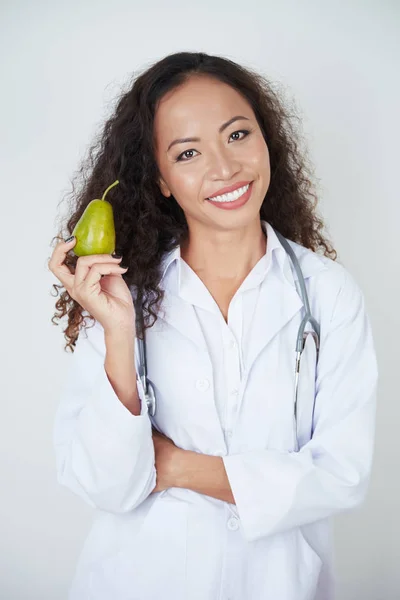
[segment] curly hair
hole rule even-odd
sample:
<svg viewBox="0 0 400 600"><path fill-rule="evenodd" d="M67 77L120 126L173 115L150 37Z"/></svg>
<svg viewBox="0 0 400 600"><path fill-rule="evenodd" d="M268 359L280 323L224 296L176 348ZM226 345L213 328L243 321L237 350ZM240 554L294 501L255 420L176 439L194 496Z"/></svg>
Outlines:
<svg viewBox="0 0 400 600"><path fill-rule="evenodd" d="M240 93L251 106L268 147L271 172L270 184L260 209L260 219L266 220L284 236L316 252L321 251L334 260L338 256L323 233L324 223L316 211L318 200L311 180L312 170L305 150L300 149L301 137L293 121L302 122L299 117L285 106L282 93L266 77L229 59L198 52L178 52L165 57L137 76L130 88L119 97L114 113L106 122L101 133L89 148L87 158L83 159L77 174L81 179L78 191L73 187L70 209L54 241L68 237L91 200L99 198L109 184L118 179L120 184L106 197L113 207L117 244L116 253L123 256L123 263L130 268L123 276L127 285L136 289L142 298L143 326L138 335L154 324L164 293L160 285L162 256L182 242L189 232L184 212L173 197L168 199L161 193L158 183L160 174L155 158L153 126L158 103L167 92L182 85L193 75L207 75L229 85ZM52 318L53 325L67 314L68 323L63 335L67 342L64 348L73 351L81 328L87 325L86 319L94 319L64 290L56 302L56 312ZM74 272L77 258L69 252L64 263ZM56 295L63 286L54 284Z"/></svg>

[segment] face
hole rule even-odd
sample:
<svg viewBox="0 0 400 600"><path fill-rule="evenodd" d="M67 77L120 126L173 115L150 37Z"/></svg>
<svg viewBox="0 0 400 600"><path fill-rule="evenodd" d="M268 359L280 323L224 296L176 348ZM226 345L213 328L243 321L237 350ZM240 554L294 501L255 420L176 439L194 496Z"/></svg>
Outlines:
<svg viewBox="0 0 400 600"><path fill-rule="evenodd" d="M194 228L205 227L221 231L241 228L259 218L260 208L270 183L270 166L268 149L252 109L248 103L238 92L228 85L209 77L192 76L185 84L163 96L156 110L154 128L156 159L161 176L159 187L165 197L173 196L184 212L191 232ZM209 200L209 196L221 195L225 187L241 188L250 183L249 190L242 196L221 196L218 202ZM182 138L191 138L185 142Z"/></svg>

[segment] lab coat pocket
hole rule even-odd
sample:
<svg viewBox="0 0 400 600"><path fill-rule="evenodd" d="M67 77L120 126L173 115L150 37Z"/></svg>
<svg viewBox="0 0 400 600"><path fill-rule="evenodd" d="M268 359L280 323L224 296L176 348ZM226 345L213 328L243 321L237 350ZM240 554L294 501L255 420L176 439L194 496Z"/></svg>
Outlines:
<svg viewBox="0 0 400 600"><path fill-rule="evenodd" d="M289 600L314 600L322 565L321 559L304 536L301 528L296 528L278 536L271 549L271 559L268 558L269 566L272 575L269 580L272 585L268 592L268 597Z"/></svg>
<svg viewBox="0 0 400 600"><path fill-rule="evenodd" d="M296 545L298 558L297 564L293 566L294 573L293 582L297 582L298 587L296 592L296 583L293 589L293 599L300 600L314 600L318 584L318 581L322 566L322 560L307 540L301 528L297 528L293 533L294 537L294 544Z"/></svg>
<svg viewBox="0 0 400 600"><path fill-rule="evenodd" d="M146 516L138 534L114 555L103 561L92 577L91 599L96 600L159 600L168 589L168 594L176 600L184 600L186 557L187 511L188 507L186 503L173 497L165 490L159 494Z"/></svg>
<svg viewBox="0 0 400 600"><path fill-rule="evenodd" d="M300 448L311 440L313 432L313 427L314 407L316 391L316 363L317 355L315 342L313 336L308 334L301 357L298 386L297 405L297 439Z"/></svg>
<svg viewBox="0 0 400 600"><path fill-rule="evenodd" d="M254 553L250 558L251 570L248 585L243 591L242 596L246 598L268 598L279 600L314 600L322 567L322 560L307 540L300 527L292 529L258 541L254 544Z"/></svg>

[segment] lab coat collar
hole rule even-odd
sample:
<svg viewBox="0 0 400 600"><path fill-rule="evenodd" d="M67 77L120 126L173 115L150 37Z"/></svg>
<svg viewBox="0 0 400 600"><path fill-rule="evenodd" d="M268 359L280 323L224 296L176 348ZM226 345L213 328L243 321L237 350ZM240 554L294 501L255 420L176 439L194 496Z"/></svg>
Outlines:
<svg viewBox="0 0 400 600"><path fill-rule="evenodd" d="M262 266L259 300L256 307L253 320L254 326L252 334L252 341L248 356L247 373L261 351L272 339L294 316L298 312L303 309L303 304L296 287L297 276L293 270L287 253L277 237L273 228L268 222L262 221L263 227L267 234L267 247L264 261L259 262ZM193 305L179 295L180 283L180 247L178 246L166 256L162 265L163 278L161 286L165 292L162 307L162 316L168 324L176 329L185 337L190 339L200 349L207 353L206 342L194 309ZM305 279L311 277L322 269L326 268L322 258L312 251L293 242L289 242L298 258Z"/></svg>
<svg viewBox="0 0 400 600"><path fill-rule="evenodd" d="M298 274L292 269L290 259L285 249L277 236L273 227L267 221L262 221L265 225L265 229L267 233L268 242L271 252L274 251L274 258L279 269L282 275L295 287L295 282L298 281ZM300 264L304 279L311 277L320 271L326 269L325 261L321 256L309 249L297 243L285 238L289 242L295 253Z"/></svg>
<svg viewBox="0 0 400 600"><path fill-rule="evenodd" d="M180 283L180 267L181 249L179 243L176 247L166 254L162 262L161 269L162 276L161 277L161 282L164 278L168 270L172 264L177 263L178 267L178 279ZM261 222L263 229L266 233L266 234L271 236L269 246L267 243L267 256L275 248L281 245L271 226L267 222L262 220Z"/></svg>
<svg viewBox="0 0 400 600"><path fill-rule="evenodd" d="M290 261L285 249L282 245L277 236L273 227L266 220L261 220L262 227L267 236L267 243L265 259L260 261L259 270L262 275L265 275L274 257L281 272L288 280L294 283L298 278L296 273L291 274ZM290 242L300 262L304 278L310 277L315 273L324 268L323 262L319 256L308 249L294 242ZM161 265L161 283L163 282L170 267L175 263L178 270L178 277L176 282L178 285L177 289L179 290L180 278L180 267L181 249L179 244L164 256ZM171 281L166 287L171 288Z"/></svg>

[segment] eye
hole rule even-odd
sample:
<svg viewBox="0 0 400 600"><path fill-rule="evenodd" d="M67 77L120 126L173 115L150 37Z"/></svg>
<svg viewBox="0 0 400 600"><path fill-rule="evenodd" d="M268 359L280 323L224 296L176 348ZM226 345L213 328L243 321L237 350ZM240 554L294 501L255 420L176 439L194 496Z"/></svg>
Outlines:
<svg viewBox="0 0 400 600"><path fill-rule="evenodd" d="M193 158L193 152L198 152L192 148L190 150L186 150L180 154L176 157L175 162L186 162L192 158ZM251 131L252 130L246 129L240 129L237 131L235 131L229 136L230 138L235 135L239 135L243 132L243 137L234 139L233 142L238 142L248 136ZM192 154L192 157L187 155Z"/></svg>
<svg viewBox="0 0 400 600"><path fill-rule="evenodd" d="M247 136L250 132L250 130L240 130L232 133L230 137L231 137L238 134L243 133L245 134L243 138L240 139L244 139L244 137L248 137ZM241 141L239 140L234 140L237 141Z"/></svg>
<svg viewBox="0 0 400 600"><path fill-rule="evenodd" d="M193 149L189 149L191 150L187 150L182 153L176 158L176 162L186 162L192 157L187 158L185 159L181 157L183 157L189 153L192 153L196 151Z"/></svg>

